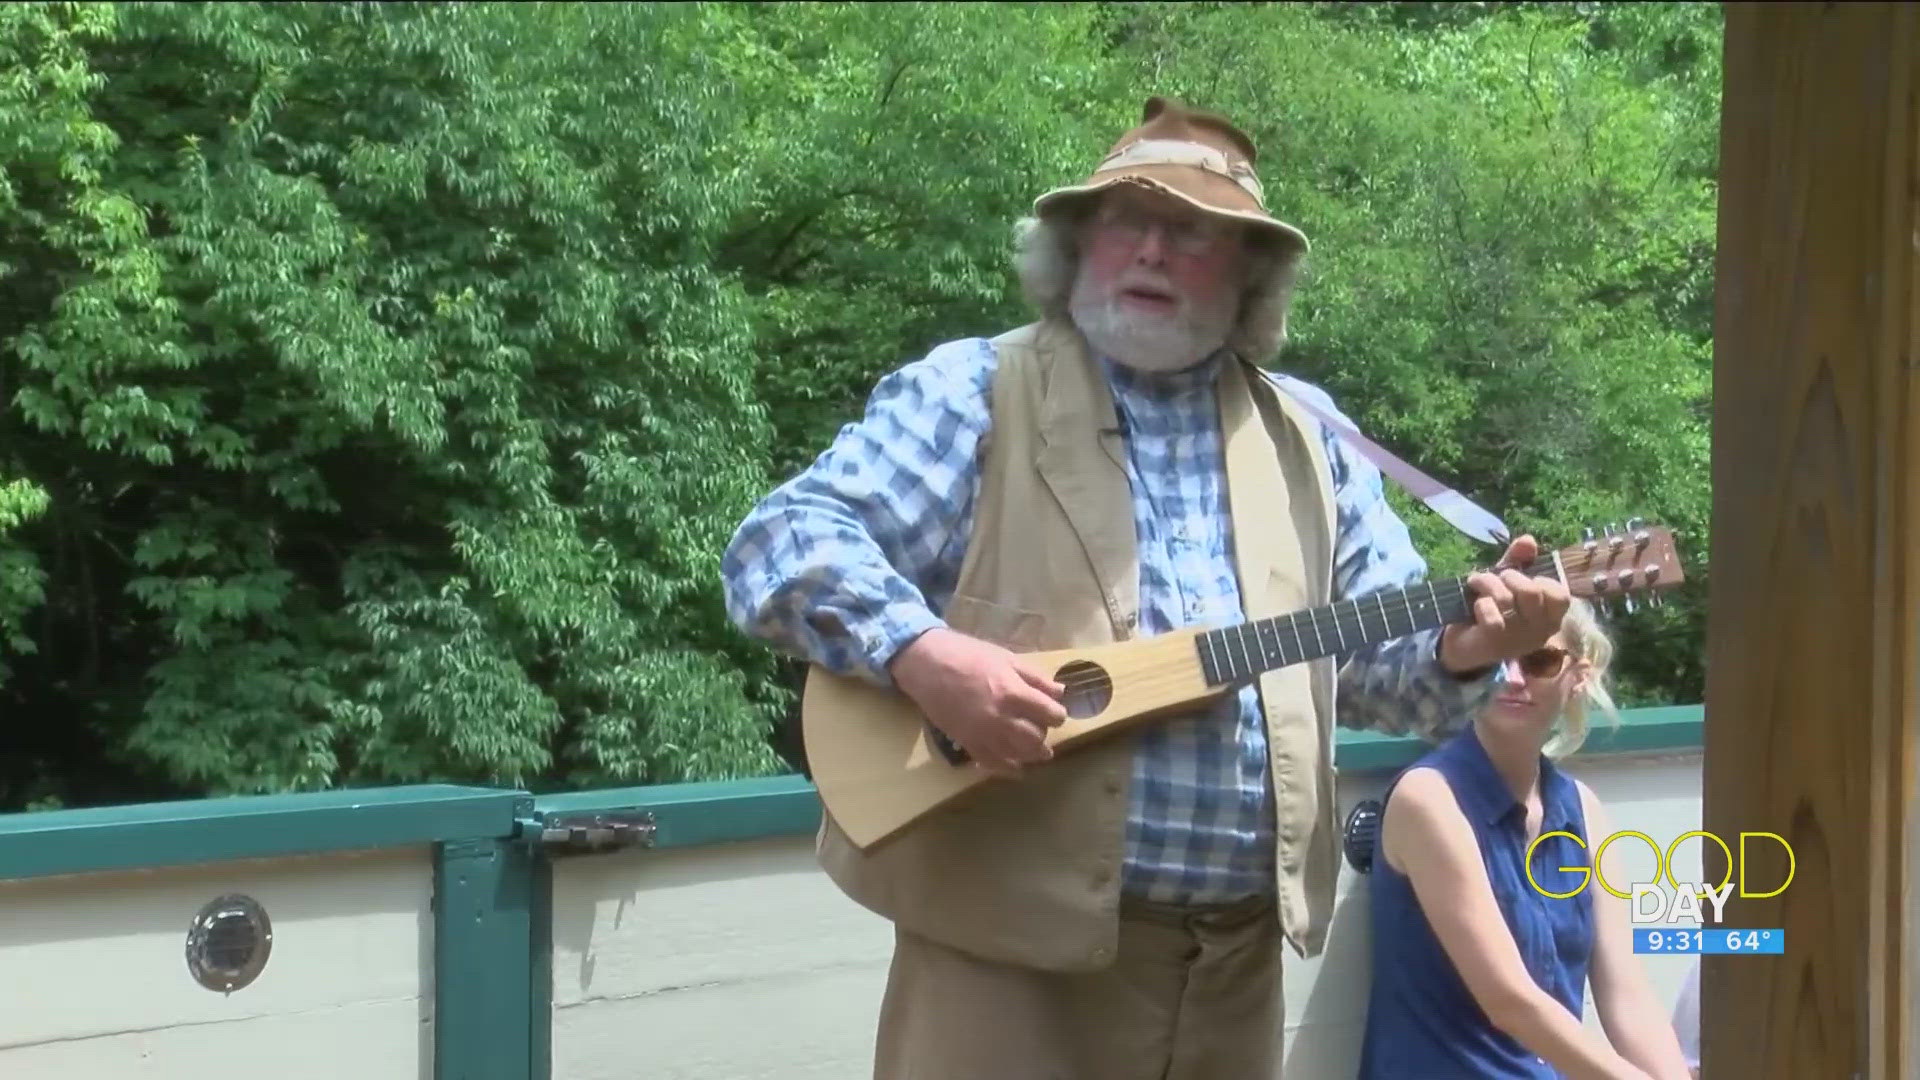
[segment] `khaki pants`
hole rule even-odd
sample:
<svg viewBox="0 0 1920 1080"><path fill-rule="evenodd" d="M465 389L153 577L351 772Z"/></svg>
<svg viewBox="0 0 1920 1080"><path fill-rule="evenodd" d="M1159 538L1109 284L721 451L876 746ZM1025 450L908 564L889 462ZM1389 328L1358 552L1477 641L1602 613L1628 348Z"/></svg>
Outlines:
<svg viewBox="0 0 1920 1080"><path fill-rule="evenodd" d="M1272 1080L1279 1077L1284 1019L1279 926L1271 899L1212 910L1174 909L1132 901L1123 904L1116 963L1094 973L1045 973L984 961L903 931L896 931L896 949L881 1010L874 1077L880 1080Z"/></svg>

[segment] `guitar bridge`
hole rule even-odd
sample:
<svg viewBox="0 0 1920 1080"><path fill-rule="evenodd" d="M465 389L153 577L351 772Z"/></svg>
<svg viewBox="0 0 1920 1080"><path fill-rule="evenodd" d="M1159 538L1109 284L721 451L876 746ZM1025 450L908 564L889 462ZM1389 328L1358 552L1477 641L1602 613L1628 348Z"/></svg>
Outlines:
<svg viewBox="0 0 1920 1080"><path fill-rule="evenodd" d="M930 721L923 721L924 731L929 742L950 765L959 766L969 763L971 759L969 754Z"/></svg>

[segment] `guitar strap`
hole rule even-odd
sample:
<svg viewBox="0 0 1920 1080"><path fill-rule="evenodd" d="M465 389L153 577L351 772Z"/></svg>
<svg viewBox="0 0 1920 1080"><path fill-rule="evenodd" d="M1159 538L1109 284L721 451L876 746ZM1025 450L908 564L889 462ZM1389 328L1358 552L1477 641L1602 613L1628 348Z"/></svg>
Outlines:
<svg viewBox="0 0 1920 1080"><path fill-rule="evenodd" d="M1299 395L1289 393L1288 397L1344 439L1377 467L1467 536L1485 543L1503 546L1511 540L1510 531L1500 519L1457 492L1403 461L1348 424ZM1270 372L1256 368L1262 372L1280 393L1287 392L1280 379Z"/></svg>

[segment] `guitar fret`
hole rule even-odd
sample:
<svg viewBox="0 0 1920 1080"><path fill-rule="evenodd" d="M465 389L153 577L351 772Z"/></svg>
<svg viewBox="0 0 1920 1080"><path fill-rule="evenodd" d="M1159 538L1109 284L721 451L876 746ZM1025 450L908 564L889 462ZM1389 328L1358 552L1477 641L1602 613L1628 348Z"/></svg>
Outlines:
<svg viewBox="0 0 1920 1080"><path fill-rule="evenodd" d="M1265 657L1258 639L1257 626L1250 623L1242 623L1239 628L1239 633L1244 649L1249 657L1249 668L1247 674L1250 678L1270 666L1270 661Z"/></svg>
<svg viewBox="0 0 1920 1080"><path fill-rule="evenodd" d="M1463 580L1456 579L1437 584L1431 581L1396 590L1391 605L1385 589L1354 599L1207 630L1195 636L1204 679L1210 687L1229 685L1252 679L1269 670L1358 648L1460 619L1471 610ZM1303 621L1312 627L1314 641L1310 647L1301 626ZM1356 631L1351 635L1344 623L1350 612ZM1331 622L1333 649L1321 619ZM1450 588L1446 597L1441 596L1439 584ZM1398 622L1393 609L1400 608Z"/></svg>

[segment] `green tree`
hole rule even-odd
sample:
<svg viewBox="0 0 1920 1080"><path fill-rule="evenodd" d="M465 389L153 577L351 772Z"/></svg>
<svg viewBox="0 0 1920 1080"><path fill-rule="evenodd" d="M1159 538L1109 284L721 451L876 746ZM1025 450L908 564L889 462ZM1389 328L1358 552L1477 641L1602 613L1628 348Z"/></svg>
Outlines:
<svg viewBox="0 0 1920 1080"><path fill-rule="evenodd" d="M723 8L713 16L733 24L732 42L720 59L750 118L736 149L753 176L753 195L737 212L719 251L721 268L733 272L754 297L754 332L761 356L759 391L776 424L774 476L783 476L805 464L864 398L882 372L924 353L942 338L991 333L1026 321L1008 271L1014 224L1042 188L1086 165L1089 151L1105 133L1083 105L1103 89L1094 10L1086 5L752 5Z"/></svg>
<svg viewBox="0 0 1920 1080"><path fill-rule="evenodd" d="M1646 517L1679 530L1694 569L1706 550L1713 188L1710 149L1717 104L1701 96L1718 78L1662 74L1645 49L1718 17L1664 10L1643 19L1597 4L1580 17L1527 5L1409 30L1386 20L1331 18L1304 6L1127 6L1134 68L1161 71L1167 90L1246 119L1263 155L1269 204L1304 228L1315 244L1283 366L1327 387L1375 437L1443 476L1553 547L1579 541L1581 527ZM1630 701L1699 700L1699 583L1669 609L1621 622L1623 695ZM1438 571L1457 572L1490 559L1422 508L1406 514ZM1623 21L1642 48L1596 46L1595 19Z"/></svg>
<svg viewBox="0 0 1920 1080"><path fill-rule="evenodd" d="M766 770L763 656L735 641L709 597L721 544L764 474L765 412L753 399L745 294L710 268L708 245L740 192L711 171L729 113L714 70L685 39L693 15L668 6L574 8L551 20L515 6L391 5L120 5L86 50L92 92L71 104L92 125L93 232L79 238L49 218L74 201L74 180L47 176L7 225L13 287L39 297L4 327L18 451L54 498L47 546L66 549L71 599L46 612L52 636L82 640L101 663L82 678L58 662L25 671L19 688L44 723L85 726L173 784L219 792L433 779L538 784L655 780ZM571 85L557 73L595 56L596 77Z"/></svg>
<svg viewBox="0 0 1920 1080"><path fill-rule="evenodd" d="M1720 15L1712 4L1383 4L28 4L0 7L0 274L12 302L0 310L0 696L0 806L425 780L572 786L741 775L778 769L764 736L793 698L793 669L727 626L718 591L718 555L748 504L815 454L885 372L948 338L992 333L1028 319L1010 273L1012 229L1039 191L1082 175L1157 92L1237 116L1255 135L1271 205L1315 240L1283 366L1323 385L1374 435L1552 544L1578 540L1578 526L1641 515L1681 528L1696 586L1669 610L1621 623L1628 701L1699 700ZM1394 494L1439 574L1487 559L1435 516Z"/></svg>

